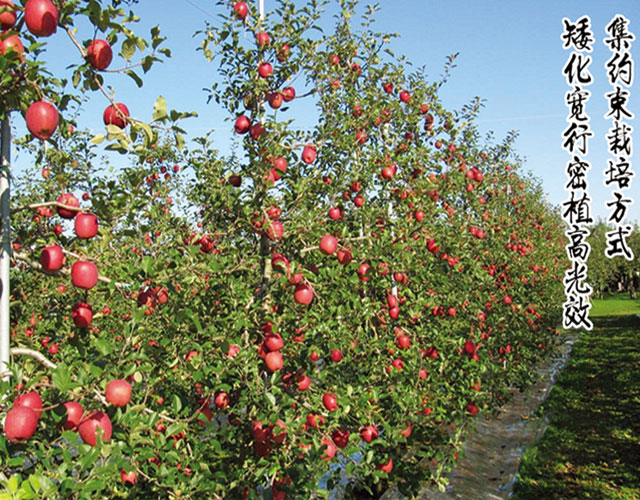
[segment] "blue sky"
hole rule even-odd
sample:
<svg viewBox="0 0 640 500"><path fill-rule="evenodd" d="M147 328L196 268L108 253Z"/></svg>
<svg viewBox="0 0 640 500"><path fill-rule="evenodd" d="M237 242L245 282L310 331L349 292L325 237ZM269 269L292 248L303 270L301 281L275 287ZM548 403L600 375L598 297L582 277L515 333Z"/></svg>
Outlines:
<svg viewBox="0 0 640 500"><path fill-rule="evenodd" d="M561 135L567 124L564 97L568 89L562 70L570 52L563 49L560 37L563 17L576 21L581 15L590 15L596 39L591 70L595 81L589 88L592 94L586 108L595 137L590 141L589 160L593 166L589 177L593 216L605 217L609 212L604 203L612 198L610 189L603 186L607 156L605 134L612 123L603 117L607 109L604 94L610 90L604 67L610 51L602 42L605 27L615 14L623 14L631 21L630 29L640 39L640 0L537 0L469 0L448 2L427 0L382 0L375 27L378 31L399 33L400 37L391 43L396 54L405 54L416 67L425 65L432 79L439 78L448 55L459 51L457 66L440 94L447 108L458 108L478 95L487 101L477 121L481 132L493 131L498 141L510 130L519 130L516 151L526 159L526 167L541 179L552 203L559 204L567 199L565 168L569 156L561 147ZM206 95L202 90L216 78L216 64L209 64L196 49L199 41L191 36L204 26L204 18L214 20L220 9L213 0L142 0L133 8L141 19L140 28L145 32L158 23L174 56L165 63L154 67L146 77L143 89L138 89L128 77L116 74L106 75L107 83L117 90L117 101L126 103L134 116L149 120L156 96L163 95L171 108L197 111L201 117L188 122L190 131L198 135L214 127L217 132L217 146L223 153L230 146L232 125L225 112L212 104L206 105ZM77 53L62 30L50 39L51 69L58 75ZM102 131L102 110L108 104L103 96L95 93L80 117L81 124L98 132ZM627 195L637 201L627 217L640 220L640 179L636 179ZM635 84L631 91L629 110L640 116L640 92ZM640 40L636 40L631 50L636 63L640 64ZM17 156L14 165L19 169L29 158ZM24 131L23 119L14 117L18 132ZM84 40L93 34L81 30L77 37ZM265 0L266 10L275 5L275 0ZM112 67L122 67L122 61L114 60ZM636 139L640 142L640 127L636 127Z"/></svg>

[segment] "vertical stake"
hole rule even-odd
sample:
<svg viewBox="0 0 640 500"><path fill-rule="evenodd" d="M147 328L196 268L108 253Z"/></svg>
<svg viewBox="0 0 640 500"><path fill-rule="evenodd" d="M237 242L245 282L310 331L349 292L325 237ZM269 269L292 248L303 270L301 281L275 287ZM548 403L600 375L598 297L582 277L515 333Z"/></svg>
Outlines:
<svg viewBox="0 0 640 500"><path fill-rule="evenodd" d="M7 381L10 358L10 319L9 315L10 275L11 242L10 213L10 151L11 139L10 120L8 114L1 122L0 176L0 211L1 215L0 228L0 238L1 242L0 253L0 373L5 374L1 377Z"/></svg>

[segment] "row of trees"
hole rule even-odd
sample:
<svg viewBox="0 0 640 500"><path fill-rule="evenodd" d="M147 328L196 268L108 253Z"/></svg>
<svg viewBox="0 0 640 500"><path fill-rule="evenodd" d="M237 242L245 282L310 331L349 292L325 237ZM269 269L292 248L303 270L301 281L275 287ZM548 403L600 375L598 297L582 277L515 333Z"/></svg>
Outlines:
<svg viewBox="0 0 640 500"><path fill-rule="evenodd" d="M3 50L0 114L26 112L33 102L46 101L61 112L55 134L33 124L19 145L34 152L34 166L14 182L12 213L14 231L11 279L12 378L0 384L7 420L0 455L7 493L17 498L325 498L347 474L346 496L375 493L394 483L407 495L415 494L425 480L444 486L465 434L479 412L489 412L507 399L510 386L525 387L532 379L533 367L553 350L563 298L562 278L567 265L561 219L543 199L540 183L523 172L512 150L513 135L500 144L484 144L473 124L479 102L451 112L437 98L441 82L429 83L423 71L411 71L387 49L389 36L372 31L374 8L365 13L361 29L352 29L356 1L338 1L335 29L327 34L316 31L326 2L281 0L264 20L245 2L218 2L222 22L199 31L204 56L216 66L223 81L211 85L210 97L226 109L237 138L233 155L220 155L212 134L192 139L181 122L189 114L167 109L162 97L155 104L152 123L137 121L104 87L117 84L119 74L104 73L109 47L120 47L119 58L133 61L139 51L144 72L164 54L157 29L147 42L128 29L135 17L108 2L31 0L16 6L2 1L18 18L2 37L20 36L25 50ZM48 74L41 53L42 36L29 28L30 3L56 8L58 36L70 36L79 50L69 81ZM106 133L93 137L82 130L82 110L72 121L72 104L91 89L107 98ZM102 147L122 152L130 166L110 170L98 159ZM318 117L313 130L296 129L288 111L298 107ZM73 25L87 19L96 31L74 33ZM130 65L122 72L142 82Z"/></svg>
<svg viewBox="0 0 640 500"><path fill-rule="evenodd" d="M636 298L636 293L640 283L640 267L638 259L640 252L640 229L636 224L627 239L627 244L635 257L632 261L621 258L608 258L605 252L607 245L606 233L614 230L614 226L607 224L603 221L599 221L589 229L591 233L588 241L592 247L588 262L588 283L594 288L594 296L604 299L606 292L615 293L623 292L629 294L629 298Z"/></svg>

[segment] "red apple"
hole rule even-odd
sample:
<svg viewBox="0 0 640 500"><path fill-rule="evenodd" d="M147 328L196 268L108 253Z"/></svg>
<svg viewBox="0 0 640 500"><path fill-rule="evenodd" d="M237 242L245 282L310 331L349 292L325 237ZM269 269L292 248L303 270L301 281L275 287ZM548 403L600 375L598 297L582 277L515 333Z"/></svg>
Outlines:
<svg viewBox="0 0 640 500"><path fill-rule="evenodd" d="M87 328L91 323L93 318L93 314L91 306L87 303L83 302L78 302L73 306L72 311L72 319L75 325L80 328Z"/></svg>
<svg viewBox="0 0 640 500"><path fill-rule="evenodd" d="M272 240L281 239L283 236L284 231L282 223L279 221L270 221L270 224L266 231L267 236Z"/></svg>
<svg viewBox="0 0 640 500"><path fill-rule="evenodd" d="M411 96L409 92L407 91L403 91L401 92L400 93L400 99L403 103L407 103L411 100Z"/></svg>
<svg viewBox="0 0 640 500"><path fill-rule="evenodd" d="M412 432L413 424L409 421L406 422L406 427L398 433L400 433L403 437L408 438L411 436Z"/></svg>
<svg viewBox="0 0 640 500"><path fill-rule="evenodd" d="M132 387L130 383L122 379L114 379L107 384L106 391L106 401L116 407L124 407L129 403L131 399Z"/></svg>
<svg viewBox="0 0 640 500"><path fill-rule="evenodd" d="M128 123L127 118L130 116L129 111L126 105L122 103L116 103L115 105L111 105L106 108L103 114L103 120L105 125L114 125L122 129L126 127Z"/></svg>
<svg viewBox="0 0 640 500"><path fill-rule="evenodd" d="M330 393L325 393L323 396L322 400L323 404L328 411L331 412L335 412L338 408L338 404L337 399L335 395Z"/></svg>
<svg viewBox="0 0 640 500"><path fill-rule="evenodd" d="M283 97L282 93L278 92L273 92L268 95L267 99L269 104L273 109L277 109L282 105L283 101Z"/></svg>
<svg viewBox="0 0 640 500"><path fill-rule="evenodd" d="M370 268L369 264L365 263L361 263L359 267L357 273L362 281L366 279L366 275L368 271Z"/></svg>
<svg viewBox="0 0 640 500"><path fill-rule="evenodd" d="M282 92L283 98L285 102L289 102L295 98L295 91L294 87L290 86L286 87L282 90Z"/></svg>
<svg viewBox="0 0 640 500"><path fill-rule="evenodd" d="M107 41L102 39L93 39L87 47L86 58L92 67L98 70L105 70L111 63L113 56L111 47Z"/></svg>
<svg viewBox="0 0 640 500"><path fill-rule="evenodd" d="M297 386L298 390L302 391L307 390L310 386L311 382L311 378L309 376L305 375L302 375L298 376L297 381L298 385Z"/></svg>
<svg viewBox="0 0 640 500"><path fill-rule="evenodd" d="M256 34L256 41L259 47L269 46L270 42L270 37L268 33L264 32L260 32Z"/></svg>
<svg viewBox="0 0 640 500"><path fill-rule="evenodd" d="M235 128L235 132L239 134L244 134L248 132L251 126L251 122L250 122L249 118L244 115L240 115L236 120L234 128Z"/></svg>
<svg viewBox="0 0 640 500"><path fill-rule="evenodd" d="M298 303L304 305L308 305L312 302L313 296L313 291L311 287L306 284L301 283L296 286L294 293L294 300Z"/></svg>
<svg viewBox="0 0 640 500"><path fill-rule="evenodd" d="M128 483L132 485L135 485L138 476L137 472L133 471L126 472L124 468L121 471L121 481L124 483Z"/></svg>
<svg viewBox="0 0 640 500"><path fill-rule="evenodd" d="M467 406L467 410L471 415L475 415L478 413L479 409L474 403L469 403Z"/></svg>
<svg viewBox="0 0 640 500"><path fill-rule="evenodd" d="M287 170L287 161L286 159L282 157L277 157L273 162L274 168L279 171L284 172Z"/></svg>
<svg viewBox="0 0 640 500"><path fill-rule="evenodd" d="M328 438L324 438L322 441L322 446L326 447L324 451L324 456L321 458L326 461L329 461L335 457L336 451L336 446L332 440Z"/></svg>
<svg viewBox="0 0 640 500"><path fill-rule="evenodd" d="M302 154L302 161L307 164L312 164L315 160L317 155L316 148L314 145L308 145L304 147Z"/></svg>
<svg viewBox="0 0 640 500"><path fill-rule="evenodd" d="M345 448L348 444L350 434L348 430L338 429L333 432L332 437L333 441L337 447L341 448Z"/></svg>
<svg viewBox="0 0 640 500"><path fill-rule="evenodd" d="M265 337L264 341L265 345L269 351L279 351L283 348L284 344L282 336L278 334L272 333L268 333Z"/></svg>
<svg viewBox="0 0 640 500"><path fill-rule="evenodd" d="M320 250L325 254L330 255L334 253L337 249L338 245L337 240L334 236L330 235L324 235L321 239L319 246Z"/></svg>
<svg viewBox="0 0 640 500"><path fill-rule="evenodd" d="M258 68L258 72L260 77L265 79L272 75L273 73L273 68L271 64L267 62L264 62L260 64Z"/></svg>
<svg viewBox="0 0 640 500"><path fill-rule="evenodd" d="M291 48L288 44L284 44L283 46L278 49L276 56L279 62L285 62L289 57L289 55Z"/></svg>
<svg viewBox="0 0 640 500"><path fill-rule="evenodd" d="M266 130L262 124L263 123L256 123L251 126L250 130L250 134L253 139L256 140L266 132Z"/></svg>
<svg viewBox="0 0 640 500"><path fill-rule="evenodd" d="M411 344L411 340L408 336L404 334L401 334L396 337L396 345L401 349L405 349L409 348Z"/></svg>
<svg viewBox="0 0 640 500"><path fill-rule="evenodd" d="M56 201L61 204L66 206L73 207L79 207L80 204L78 199L74 195L70 193L64 193L58 197ZM61 207L56 207L56 210L59 216L66 219L70 219L75 218L79 211Z"/></svg>
<svg viewBox="0 0 640 500"><path fill-rule="evenodd" d="M340 264L343 265L348 265L352 260L352 253L350 249L346 248L342 248L338 250L337 254L337 258Z"/></svg>
<svg viewBox="0 0 640 500"><path fill-rule="evenodd" d="M8 54L11 50L15 51L18 55L20 59L23 59L24 47L19 37L16 35L5 36L4 34L1 34L0 37L6 36L0 40L0 55Z"/></svg>
<svg viewBox="0 0 640 500"><path fill-rule="evenodd" d="M329 217L333 220L339 220L341 217L341 212L340 208L336 207L332 207L329 211L328 213Z"/></svg>
<svg viewBox="0 0 640 500"><path fill-rule="evenodd" d="M40 37L47 37L56 32L58 21L58 11L54 3L50 0L28 0L24 8L24 17L28 30L34 35Z"/></svg>
<svg viewBox="0 0 640 500"><path fill-rule="evenodd" d="M377 438L379 434L377 429L375 425L370 425L360 430L360 433L361 437L364 441L368 443Z"/></svg>
<svg viewBox="0 0 640 500"><path fill-rule="evenodd" d="M377 466L378 469L386 473L391 473L393 469L393 461L390 457L389 459L386 463L382 463Z"/></svg>
<svg viewBox="0 0 640 500"><path fill-rule="evenodd" d="M38 101L31 104L27 110L25 117L27 127L30 133L41 140L45 140L51 137L57 128L59 118L57 109L51 103L43 101Z"/></svg>
<svg viewBox="0 0 640 500"><path fill-rule="evenodd" d="M339 349L333 349L330 354L332 361L337 362L341 361L343 357L342 351Z"/></svg>
<svg viewBox="0 0 640 500"><path fill-rule="evenodd" d="M234 5L233 9L233 13L238 19L243 20L245 19L248 13L248 7L246 3L244 2L238 2Z"/></svg>
<svg viewBox="0 0 640 500"><path fill-rule="evenodd" d="M279 370L283 367L283 361L282 354L278 351L268 352L265 358L265 364L268 370L272 372Z"/></svg>
<svg viewBox="0 0 640 500"><path fill-rule="evenodd" d="M227 408L229 404L229 396L227 392L225 391L221 391L216 394L214 399L214 403L219 409L223 409L223 410Z"/></svg>
<svg viewBox="0 0 640 500"><path fill-rule="evenodd" d="M242 180L241 176L240 176L236 174L232 174L229 178L228 181L232 186L236 187L240 187Z"/></svg>
<svg viewBox="0 0 640 500"><path fill-rule="evenodd" d="M98 278L98 271L96 265L91 262L85 261L76 261L72 266L71 272L72 282L76 287L86 289L91 289L97 284Z"/></svg>
<svg viewBox="0 0 640 500"><path fill-rule="evenodd" d="M0 25L2 30L7 30L11 28L16 24L17 16L14 3L10 0L0 0L0 9L5 9L4 12L0 13Z"/></svg>
<svg viewBox="0 0 640 500"><path fill-rule="evenodd" d="M23 394L17 397L14 402L13 406L16 407L23 406L28 407L35 411L38 418L42 412L42 400L39 394L35 391L31 391L31 392Z"/></svg>
<svg viewBox="0 0 640 500"><path fill-rule="evenodd" d="M85 239L89 239L93 237L97 234L98 228L98 221L96 216L92 214L84 213L80 213L76 216L74 225L75 231L78 238Z"/></svg>
<svg viewBox="0 0 640 500"><path fill-rule="evenodd" d="M87 417L82 420L78 427L78 431L83 441L91 446L96 446L98 441L98 436L102 435L103 442L107 442L111 439L112 431L112 424L107 414L101 411L96 410Z"/></svg>
<svg viewBox="0 0 640 500"><path fill-rule="evenodd" d="M62 248L58 245L52 245L44 248L40 256L40 262L44 270L48 272L53 272L57 271L62 268L65 258Z"/></svg>
<svg viewBox="0 0 640 500"><path fill-rule="evenodd" d="M5 418L4 427L5 434L8 440L12 442L17 442L29 439L35 432L37 428L38 416L36 412L31 408L27 406L15 406L9 410Z"/></svg>
<svg viewBox="0 0 640 500"><path fill-rule="evenodd" d="M71 430L76 428L80 423L82 419L84 412L83 408L80 404L76 402L71 401L69 402L65 402L64 406L66 410L66 418L63 424L63 428L66 430Z"/></svg>
<svg viewBox="0 0 640 500"><path fill-rule="evenodd" d="M394 169L390 166L386 166L381 169L381 175L385 180L389 180L393 177L394 173Z"/></svg>

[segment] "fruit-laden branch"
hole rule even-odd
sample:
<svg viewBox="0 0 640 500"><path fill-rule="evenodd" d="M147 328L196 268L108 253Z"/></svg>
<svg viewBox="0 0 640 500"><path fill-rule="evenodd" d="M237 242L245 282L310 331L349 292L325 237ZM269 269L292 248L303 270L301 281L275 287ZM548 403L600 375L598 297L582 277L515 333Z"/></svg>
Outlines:
<svg viewBox="0 0 640 500"><path fill-rule="evenodd" d="M28 348L12 348L10 351L11 355L16 356L22 355L32 357L43 365L51 370L56 370L57 365L44 356L42 353ZM96 397L103 405L108 406L108 402L102 393L94 389L93 393ZM162 419L172 423L178 422L179 420L169 417L163 413L159 415ZM154 414L153 410L147 408L143 408L142 411L148 414ZM198 413L197 413L184 421L189 421L197 417Z"/></svg>
<svg viewBox="0 0 640 500"><path fill-rule="evenodd" d="M33 210L42 207L46 207L50 206L53 207L60 208L74 212L83 213L90 213L90 212L80 207L72 206L61 203L56 201L50 202L36 203L14 208L10 213L13 215L19 212L29 209Z"/></svg>
<svg viewBox="0 0 640 500"><path fill-rule="evenodd" d="M24 253L20 252L13 252L13 256L18 260L27 264L37 270L45 274L53 276L58 276L63 275L67 276L70 275L70 271L66 269L61 270L56 272L51 272L45 271L40 263L32 259ZM129 288L133 285L125 283L115 282L115 286L120 289L125 288ZM98 279L100 281L109 284L114 280L104 276L99 276Z"/></svg>

